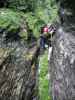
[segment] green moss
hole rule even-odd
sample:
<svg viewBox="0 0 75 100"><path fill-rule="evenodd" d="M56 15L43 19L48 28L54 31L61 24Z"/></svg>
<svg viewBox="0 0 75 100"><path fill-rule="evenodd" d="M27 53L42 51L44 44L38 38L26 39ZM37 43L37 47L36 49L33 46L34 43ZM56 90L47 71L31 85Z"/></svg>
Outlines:
<svg viewBox="0 0 75 100"><path fill-rule="evenodd" d="M39 81L39 95L40 99L38 100L51 100L51 98L49 94L49 81L50 80L46 79L46 75L48 74L48 62L47 57L48 59L47 54L48 56L47 52L48 54L47 50L44 55L41 57L40 58L40 63L39 61L40 65L39 68L40 68Z"/></svg>
<svg viewBox="0 0 75 100"><path fill-rule="evenodd" d="M27 40L28 34L27 32L21 32L19 33L22 39Z"/></svg>

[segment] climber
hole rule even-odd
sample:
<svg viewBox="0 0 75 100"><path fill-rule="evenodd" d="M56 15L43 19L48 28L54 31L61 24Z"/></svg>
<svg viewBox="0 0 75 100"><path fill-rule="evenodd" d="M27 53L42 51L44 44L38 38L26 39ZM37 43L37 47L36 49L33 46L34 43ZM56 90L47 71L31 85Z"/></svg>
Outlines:
<svg viewBox="0 0 75 100"><path fill-rule="evenodd" d="M46 38L45 34L49 33L48 32L48 28L46 24L45 26L41 28L40 41L40 47L43 49L45 49Z"/></svg>
<svg viewBox="0 0 75 100"><path fill-rule="evenodd" d="M45 43L46 45L47 43L47 47L49 48L48 58L48 62L49 61L51 52L52 52L52 38L55 33L55 31L56 29L54 24L50 24L46 25L43 27L41 29L40 42L40 47L43 49L47 48L46 47Z"/></svg>

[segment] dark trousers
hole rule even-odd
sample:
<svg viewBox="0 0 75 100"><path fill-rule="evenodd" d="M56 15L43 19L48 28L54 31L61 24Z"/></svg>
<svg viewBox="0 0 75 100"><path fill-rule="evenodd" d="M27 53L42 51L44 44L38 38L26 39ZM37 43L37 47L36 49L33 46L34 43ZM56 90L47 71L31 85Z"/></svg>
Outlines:
<svg viewBox="0 0 75 100"><path fill-rule="evenodd" d="M40 46L43 50L45 47L45 42L46 42L44 37L42 35L40 38Z"/></svg>

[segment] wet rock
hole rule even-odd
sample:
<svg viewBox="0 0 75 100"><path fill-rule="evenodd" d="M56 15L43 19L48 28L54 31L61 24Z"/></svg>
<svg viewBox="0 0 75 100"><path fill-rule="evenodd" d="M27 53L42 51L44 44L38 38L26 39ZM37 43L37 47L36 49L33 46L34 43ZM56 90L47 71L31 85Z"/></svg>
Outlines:
<svg viewBox="0 0 75 100"><path fill-rule="evenodd" d="M2 52L0 53L1 55L0 60L1 58L0 69L0 99L3 100L13 100L14 97L14 100L18 100L19 98L21 89L23 84L24 76L25 74L26 76L26 80L27 80L29 73L29 71L27 71L31 69L29 69L30 63L28 67L26 64L25 58L24 60L22 57L23 49L22 51L20 47L19 46L20 51L19 51L20 53L18 57L18 53L17 48L12 50L10 47L8 52L8 49L3 48L3 49L1 47L0 51L2 49ZM5 52L2 54L3 50ZM19 60L18 62L16 61Z"/></svg>
<svg viewBox="0 0 75 100"><path fill-rule="evenodd" d="M36 87L36 74L38 63L37 65L38 57L38 53L39 49L35 44L35 46L31 48L27 48L27 46L23 43L25 42L21 42L21 40L17 41L12 41L12 42L12 45L10 45L10 48L8 45L5 47L6 44L2 41L0 42L3 43L3 49L1 46L0 51L0 100L33 100L34 96L36 98L37 95L35 95ZM9 43L7 44L11 44L11 43L11 42L7 42Z"/></svg>
<svg viewBox="0 0 75 100"><path fill-rule="evenodd" d="M12 99L17 100L32 100L35 89L36 83L36 68L37 68L35 64L33 68L32 66L34 62L36 65L36 63L35 60L36 62L37 57L34 61L34 59L34 56L37 56L35 55L31 56L31 59L25 59L23 55L26 54L27 48L17 45L17 48L11 49L10 47L8 51L8 49L1 48L0 51L3 51L0 54L0 100L14 100Z"/></svg>
<svg viewBox="0 0 75 100"><path fill-rule="evenodd" d="M54 38L53 46L53 50L52 55L50 62L50 77L52 84L51 83L52 91L53 100L75 100L75 86L74 88L75 84L75 69L74 71L75 67L75 37L72 33L68 32L67 32L62 28L64 27L59 27L56 34Z"/></svg>

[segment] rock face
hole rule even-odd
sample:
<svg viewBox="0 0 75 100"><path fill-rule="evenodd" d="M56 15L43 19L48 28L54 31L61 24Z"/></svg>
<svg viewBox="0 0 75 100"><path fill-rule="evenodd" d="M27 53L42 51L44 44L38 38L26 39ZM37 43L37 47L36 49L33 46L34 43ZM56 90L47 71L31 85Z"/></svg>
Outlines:
<svg viewBox="0 0 75 100"><path fill-rule="evenodd" d="M28 52L25 47L24 48L21 44L21 46L16 43L17 47L13 49L13 47L8 49L9 48L0 48L0 52L1 50L0 55L0 100L33 100L31 99L33 95L32 96L32 92L35 86L36 82L36 76L35 72L37 71L33 70L33 75L32 72L32 65L35 64L33 69L36 69L36 57L33 64L32 61L33 60L28 58L27 60L27 56L23 56L28 53L25 52Z"/></svg>
<svg viewBox="0 0 75 100"><path fill-rule="evenodd" d="M62 1L62 6L59 6L64 8L62 9L68 12L65 14L65 11L62 17L64 19L60 26L61 27L58 27L57 31L54 37L53 44L53 49L52 56L50 62L50 71L51 87L52 87L51 91L53 99L54 100L75 100L75 26L74 28L75 23L74 23L75 21L74 16L75 18L74 11L75 7L71 5L75 5L74 4L73 0L71 1L73 2L66 0L64 4ZM60 3L61 4L61 0L59 0ZM70 8L72 6L73 7L72 9ZM63 20L60 18L61 19L60 22ZM70 6L69 5L70 3Z"/></svg>
<svg viewBox="0 0 75 100"><path fill-rule="evenodd" d="M62 27L60 27L57 32L54 39L53 47L53 51L50 64L50 72L51 78L50 76L52 83L52 92L53 100L75 100L75 36L68 32L65 32Z"/></svg>

